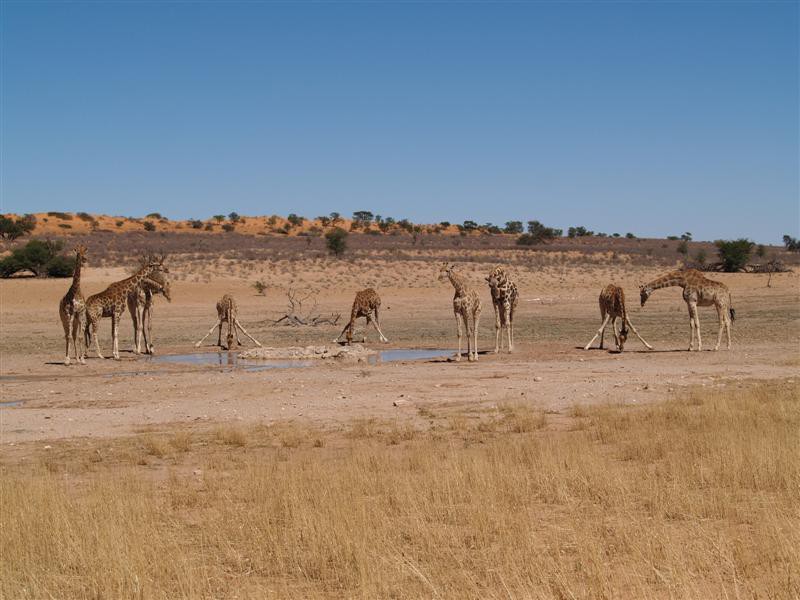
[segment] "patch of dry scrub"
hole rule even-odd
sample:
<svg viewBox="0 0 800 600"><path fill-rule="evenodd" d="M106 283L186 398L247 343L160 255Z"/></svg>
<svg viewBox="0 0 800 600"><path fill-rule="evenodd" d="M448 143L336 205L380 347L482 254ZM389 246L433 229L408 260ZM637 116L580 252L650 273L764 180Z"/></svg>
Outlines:
<svg viewBox="0 0 800 600"><path fill-rule="evenodd" d="M57 468L7 467L2 480L0 596L12 598L73 597L382 597L405 598L434 597L793 597L800 594L800 518L800 405L795 385L780 384L729 391L701 391L659 405L581 408L581 428L551 427L543 414L515 405L500 407L491 418L436 419L428 431L402 424L359 421L343 432L327 432L295 425L249 429L225 428L205 433L148 434L144 446L149 457L164 456L166 476L155 477L152 467L91 462L82 473ZM74 450L77 456L100 451L84 445Z"/></svg>

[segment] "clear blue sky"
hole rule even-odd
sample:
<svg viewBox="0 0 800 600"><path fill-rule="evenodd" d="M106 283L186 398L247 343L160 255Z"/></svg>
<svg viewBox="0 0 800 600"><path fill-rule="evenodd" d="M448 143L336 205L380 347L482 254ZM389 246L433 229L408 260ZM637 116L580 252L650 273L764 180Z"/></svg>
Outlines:
<svg viewBox="0 0 800 600"><path fill-rule="evenodd" d="M416 222L538 220L554 226L584 225L594 230L656 236L692 231L696 240L746 236L765 243L800 230L798 166L798 2L273 3L243 2L14 2L2 1L2 211L11 212L58 210L140 215L156 210L172 218L204 218L217 213L317 215L363 209Z"/></svg>

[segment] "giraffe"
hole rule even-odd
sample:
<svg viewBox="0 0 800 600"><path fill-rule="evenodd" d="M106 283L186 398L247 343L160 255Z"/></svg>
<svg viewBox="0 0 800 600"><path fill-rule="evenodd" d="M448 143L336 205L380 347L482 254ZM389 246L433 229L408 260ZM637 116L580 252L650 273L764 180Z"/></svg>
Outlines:
<svg viewBox="0 0 800 600"><path fill-rule="evenodd" d="M85 299L80 288L81 267L88 263L87 254L87 249L83 244L78 244L75 249L76 255L73 276L73 283L59 304L59 313L64 330L66 345L64 364L69 366L70 362L69 350L71 338L75 356L75 360L81 364L85 364L83 348L79 351L78 345L81 338L81 329L86 313Z"/></svg>
<svg viewBox="0 0 800 600"><path fill-rule="evenodd" d="M478 361L477 334L480 314L482 309L482 305L477 292L469 288L465 279L455 272L455 268L453 264L443 263L439 271L438 279L443 282L447 278L453 286L455 291L453 302L453 310L457 322L458 344L458 353L455 360L460 362L462 341L462 321L467 334L468 361Z"/></svg>
<svg viewBox="0 0 800 600"><path fill-rule="evenodd" d="M350 320L333 343L338 343L342 336L346 333L346 342L348 346L352 343L353 333L356 319L362 317L366 319L367 325L372 324L379 334L380 342L388 342L388 340L381 331L379 321L379 309L381 305L381 299L375 290L371 288L357 292L352 307ZM366 332L364 336L364 341L366 341Z"/></svg>
<svg viewBox="0 0 800 600"><path fill-rule="evenodd" d="M494 353L498 353L502 345L502 328L506 329L509 353L513 352L513 319L518 301L518 291L516 286L502 266L496 266L486 279L489 285L495 316L495 330L496 336Z"/></svg>
<svg viewBox="0 0 800 600"><path fill-rule="evenodd" d="M234 340L234 333L237 345L241 345L241 341L238 334L238 330L240 330L259 347L263 346L245 330L238 320L238 305L235 299L230 294L226 294L216 303L216 308L218 317L216 322L205 336L194 345L198 348L206 338L212 333L215 328L219 327L217 346L227 350L231 350ZM226 339L227 345L222 347L221 335L223 322L228 324L228 331Z"/></svg>
<svg viewBox="0 0 800 600"><path fill-rule="evenodd" d="M127 304L132 320L134 328L134 353L139 354L141 350L141 340L144 336L144 350L146 354L154 354L154 346L152 342L152 315L155 295L160 294L171 303L171 289L169 280L161 272L154 272L140 282L139 286L129 292L127 296Z"/></svg>
<svg viewBox="0 0 800 600"><path fill-rule="evenodd" d="M602 323L600 328L584 349L588 350L597 337L601 337L599 348L603 350L604 331L610 319L616 345L619 352L623 351L628 335L628 326L648 349L654 349L639 334L628 317L625 304L625 296L622 288L613 284L609 284L600 292L599 301ZM616 318L621 318L621 328L618 335L616 328Z"/></svg>
<svg viewBox="0 0 800 600"><path fill-rule="evenodd" d="M719 324L718 340L714 350L718 350L721 342L724 328L727 335L727 348L731 349L731 337L730 330L731 324L735 317L730 291L725 284L708 279L699 271L692 269L672 271L640 287L641 306L643 306L653 291L664 287L679 286L683 289L683 298L687 305L689 313L691 337L688 351L692 351L696 332L698 352L702 349L699 320L697 306L715 306L718 314Z"/></svg>
<svg viewBox="0 0 800 600"><path fill-rule="evenodd" d="M146 262L133 275L123 280L113 283L100 293L91 296L86 300L85 350L90 344L93 337L98 358L104 358L100 350L97 328L101 318L108 317L112 318L112 352L114 360L120 360L119 353L119 322L125 310L127 298L130 292L140 286L142 281L147 278L154 272L169 272L164 263L164 256Z"/></svg>

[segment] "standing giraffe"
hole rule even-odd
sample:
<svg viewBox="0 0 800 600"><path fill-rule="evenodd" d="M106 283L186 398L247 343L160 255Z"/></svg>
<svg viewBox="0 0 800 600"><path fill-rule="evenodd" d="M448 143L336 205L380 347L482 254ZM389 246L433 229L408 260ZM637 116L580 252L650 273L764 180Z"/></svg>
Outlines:
<svg viewBox="0 0 800 600"><path fill-rule="evenodd" d="M66 348L64 364L69 366L70 362L69 352L71 338L76 360L81 364L85 364L83 348L79 351L79 340L82 341L81 327L85 318L85 299L80 288L81 267L88 263L87 254L87 249L84 245L80 244L75 247L76 256L73 275L73 283L59 304L59 314L63 325L66 344Z"/></svg>
<svg viewBox="0 0 800 600"><path fill-rule="evenodd" d="M696 332L697 338L697 351L702 350L699 320L697 306L715 306L718 314L719 324L718 340L714 350L718 351L722 338L723 328L727 335L727 348L731 349L731 337L730 328L735 316L729 289L725 284L708 279L699 271L691 269L670 272L640 287L641 306L643 306L653 291L664 287L677 286L683 288L683 298L687 305L689 313L691 334L689 348L692 352Z"/></svg>
<svg viewBox="0 0 800 600"><path fill-rule="evenodd" d="M388 342L388 340L383 334L380 328L379 319L379 309L381 305L381 299L375 290L371 288L357 292L352 307L350 320L340 334L333 342L338 343L342 336L346 333L346 342L349 346L352 342L355 323L356 319L362 317L366 319L367 325L372 324L379 334L380 342ZM363 339L366 341L366 331Z"/></svg>
<svg viewBox="0 0 800 600"><path fill-rule="evenodd" d="M238 334L239 329L260 348L261 344L246 331L240 323L238 319L238 305L234 298L229 294L225 294L216 304L216 308L218 317L216 322L205 336L194 345L198 348L206 338L212 333L215 328L219 327L217 346L222 347L227 350L231 350L234 340L234 332L237 345L241 345L241 341ZM228 345L222 346L221 335L223 322L228 324L228 331L226 339Z"/></svg>
<svg viewBox="0 0 800 600"><path fill-rule="evenodd" d="M150 277L153 272L169 272L163 263L164 256L142 265L135 274L121 281L113 283L103 291L90 297L86 301L86 312L87 320L85 328L86 348L91 344L91 339L94 338L96 353L99 358L104 358L101 352L97 335L98 324L101 318L108 317L112 318L112 352L114 360L120 360L119 353L119 322L124 313L129 293L138 287L144 279Z"/></svg>
<svg viewBox="0 0 800 600"><path fill-rule="evenodd" d="M518 301L518 291L516 286L502 266L496 266L486 279L490 289L495 316L495 326L496 340L494 353L498 353L502 345L502 328L506 329L509 353L513 352L513 319Z"/></svg>
<svg viewBox="0 0 800 600"><path fill-rule="evenodd" d="M619 352L623 351L628 334L628 326L648 349L653 349L639 334L628 317L625 304L625 296L622 288L613 284L609 284L600 292L599 301L602 323L600 328L584 349L588 350L593 342L600 336L600 343L599 348L603 350L604 331L610 319L616 345ZM621 318L621 328L618 335L616 327L616 318Z"/></svg>
<svg viewBox="0 0 800 600"><path fill-rule="evenodd" d="M149 354L154 354L154 347L152 339L152 315L155 296L160 293L167 301L171 303L171 290L169 280L160 272L154 272L140 282L139 286L129 292L127 298L127 304L132 320L134 328L134 353L138 355L141 351L141 341L144 336L144 353Z"/></svg>
<svg viewBox="0 0 800 600"><path fill-rule="evenodd" d="M443 263L439 271L439 282L448 279L454 288L453 309L457 323L458 343L458 353L455 360L460 362L462 341L462 322L466 330L468 351L468 361L478 361L477 334L480 314L482 309L482 305L478 293L468 287L465 279L460 275L456 273L454 265Z"/></svg>

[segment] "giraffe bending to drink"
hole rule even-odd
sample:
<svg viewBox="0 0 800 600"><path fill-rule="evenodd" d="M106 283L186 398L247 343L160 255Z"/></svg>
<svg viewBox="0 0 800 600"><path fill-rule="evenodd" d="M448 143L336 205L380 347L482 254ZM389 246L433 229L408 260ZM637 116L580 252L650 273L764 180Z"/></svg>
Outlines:
<svg viewBox="0 0 800 600"><path fill-rule="evenodd" d="M460 362L462 342L462 322L467 335L468 361L478 361L477 334L480 314L482 309L482 305L477 292L469 288L465 279L455 271L455 266L444 262L439 271L438 281L449 280L454 288L453 309L457 323L458 345L458 353L455 360Z"/></svg>
<svg viewBox="0 0 800 600"><path fill-rule="evenodd" d="M126 308L128 295L141 285L142 281L148 278L155 272L169 272L164 263L164 257L162 256L144 264L131 276L121 281L113 283L105 290L88 298L86 302L86 312L87 320L85 328L86 348L90 344L93 337L98 358L104 358L101 352L97 335L97 330L100 319L110 317L112 321L112 352L114 360L120 360L119 353L119 322Z"/></svg>
<svg viewBox="0 0 800 600"><path fill-rule="evenodd" d="M171 302L171 287L168 279L162 272L155 272L141 281L139 286L128 293L127 304L132 320L134 328L134 343L133 352L138 355L141 351L141 342L144 337L144 353L149 354L154 354L154 348L152 334L152 314L156 295L160 294L169 302Z"/></svg>
<svg viewBox="0 0 800 600"><path fill-rule="evenodd" d="M245 330L238 319L238 305L235 299L230 294L226 294L216 303L216 308L218 317L216 322L204 337L195 344L195 347L199 347L206 338L212 333L215 328L219 327L217 345L227 350L231 350L235 338L237 345L241 345L241 341L238 332L240 330L259 347L263 346ZM226 340L226 346L222 346L221 334L223 323L227 323L228 329Z"/></svg>
<svg viewBox="0 0 800 600"><path fill-rule="evenodd" d="M79 340L83 342L81 330L85 319L86 311L85 299L80 288L81 268L88 262L87 255L87 249L84 245L80 244L75 247L76 256L74 268L72 285L59 303L59 313L64 330L66 345L64 364L70 365L70 339L71 339L75 356L75 360L81 364L85 364L84 356L85 352L84 348L79 349Z"/></svg>
<svg viewBox="0 0 800 600"><path fill-rule="evenodd" d="M719 322L718 340L714 350L718 350L722 339L723 329L727 335L727 348L731 349L731 324L735 317L730 291L725 284L708 279L699 271L691 269L670 272L640 287L641 306L643 306L653 291L664 287L677 286L683 288L683 298L687 305L690 319L690 338L689 351L692 351L696 334L698 352L702 349L698 311L698 306L714 306L717 311Z"/></svg>
<svg viewBox="0 0 800 600"><path fill-rule="evenodd" d="M599 302L602 324L599 330L585 347L587 351L597 338L600 337L599 349L603 349L604 332L609 321L611 326L618 352L622 352L628 336L628 326L648 349L653 349L639 334L628 317L625 305L625 298L623 288L609 283L600 293ZM616 327L616 318L621 318L621 327L618 335Z"/></svg>
<svg viewBox="0 0 800 600"><path fill-rule="evenodd" d="M502 345L502 329L506 329L509 353L513 352L513 319L518 301L518 291L516 286L502 266L496 266L486 279L490 289L495 316L495 326L496 340L494 353L498 353Z"/></svg>
<svg viewBox="0 0 800 600"><path fill-rule="evenodd" d="M372 324L375 328L379 335L381 342L388 342L388 340L381 331L379 320L379 309L381 305L381 299L375 290L371 288L357 292L352 307L350 320L333 343L338 343L342 336L346 333L346 342L349 346L352 342L356 318L365 317L367 325ZM366 332L364 336L364 341L366 341Z"/></svg>

